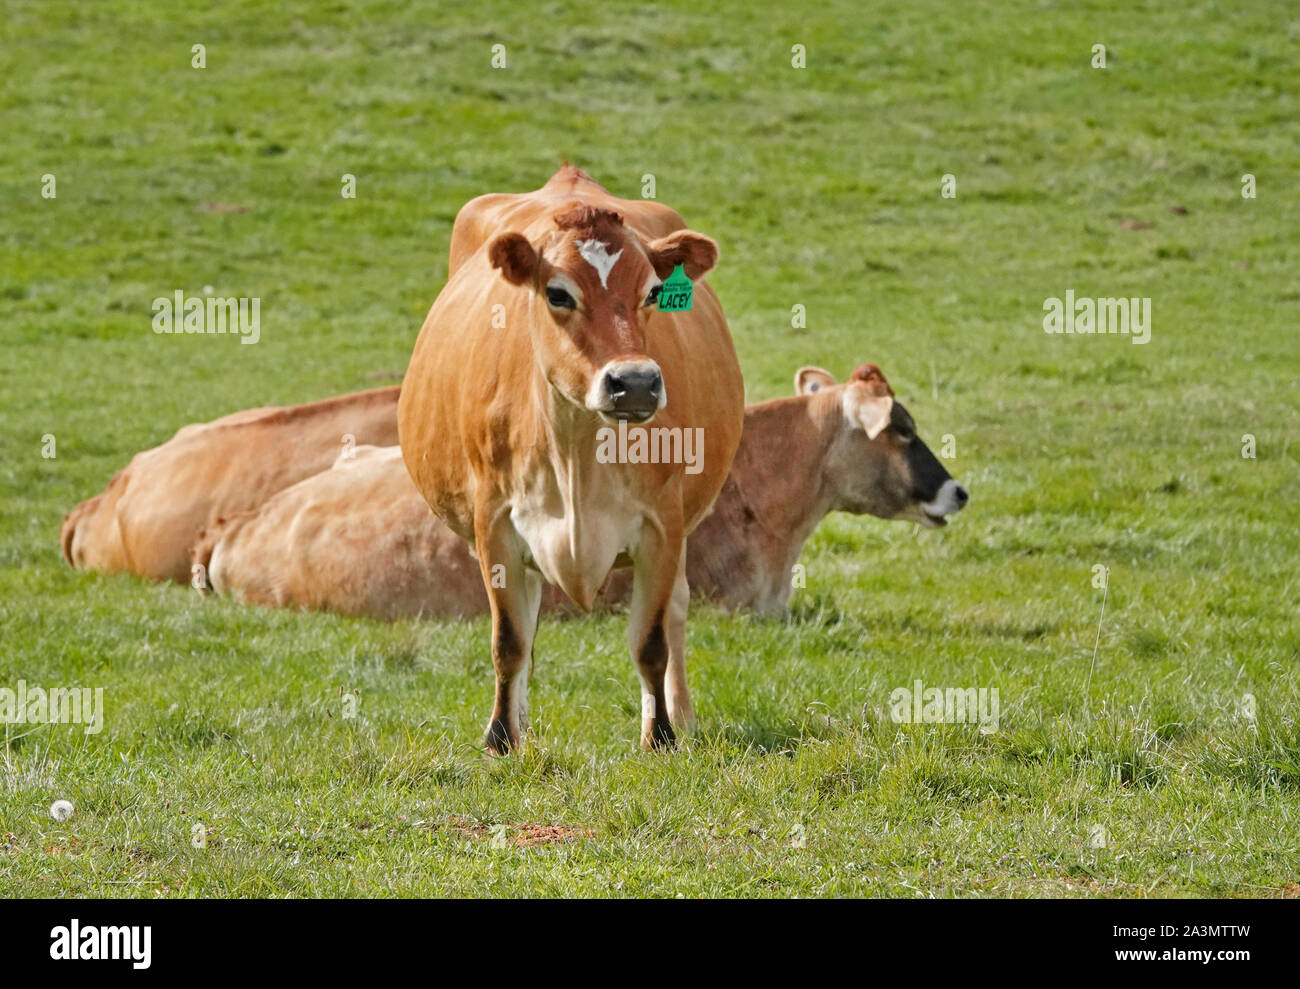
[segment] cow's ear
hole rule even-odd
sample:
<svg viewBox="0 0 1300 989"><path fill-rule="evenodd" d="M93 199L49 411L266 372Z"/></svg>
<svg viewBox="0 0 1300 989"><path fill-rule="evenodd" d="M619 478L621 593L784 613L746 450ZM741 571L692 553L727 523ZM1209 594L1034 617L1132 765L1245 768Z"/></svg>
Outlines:
<svg viewBox="0 0 1300 989"><path fill-rule="evenodd" d="M814 366L804 366L797 371L794 378L795 391L797 395L808 395L834 385L835 381L832 375L824 369Z"/></svg>
<svg viewBox="0 0 1300 989"><path fill-rule="evenodd" d="M869 439L875 439L889 424L894 401L892 388L877 365L865 364L858 367L850 376L849 387L845 389L845 413L864 429Z"/></svg>
<svg viewBox="0 0 1300 989"><path fill-rule="evenodd" d="M489 244L489 258L493 267L500 270L506 280L515 285L522 285L533 280L539 264L539 257L536 250L522 234L513 232L500 235Z"/></svg>
<svg viewBox="0 0 1300 989"><path fill-rule="evenodd" d="M653 241L648 247L648 256L657 274L662 278L667 278L678 265L682 265L686 276L694 281L706 274L716 265L719 253L717 244L711 238L690 230L679 230Z"/></svg>
<svg viewBox="0 0 1300 989"><path fill-rule="evenodd" d="M844 392L843 405L844 413L851 426L863 429L869 439L874 440L883 432L890 422L894 400L892 395L879 393L873 389L852 383Z"/></svg>

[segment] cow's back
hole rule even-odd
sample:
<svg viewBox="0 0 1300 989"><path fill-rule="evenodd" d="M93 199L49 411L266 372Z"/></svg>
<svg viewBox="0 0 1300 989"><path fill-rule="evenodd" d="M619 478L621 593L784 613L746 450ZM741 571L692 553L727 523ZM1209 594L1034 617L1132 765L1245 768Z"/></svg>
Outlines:
<svg viewBox="0 0 1300 989"><path fill-rule="evenodd" d="M61 539L70 563L77 567L111 572L125 570L153 579L190 580L190 551L200 531L218 518L250 510L278 491L329 467L347 442L391 445L397 441L396 408L399 389L393 386L297 406L242 411L208 423L184 426L166 443L136 455L103 494L74 509L65 522Z"/></svg>
<svg viewBox="0 0 1300 989"><path fill-rule="evenodd" d="M276 606L294 606L382 618L415 617L470 617L488 610L478 567L462 541L436 520L408 477L398 447L359 449L355 458L342 458L330 469L285 488L256 509L224 521L205 534L195 552L195 562L206 564L211 588L249 603Z"/></svg>

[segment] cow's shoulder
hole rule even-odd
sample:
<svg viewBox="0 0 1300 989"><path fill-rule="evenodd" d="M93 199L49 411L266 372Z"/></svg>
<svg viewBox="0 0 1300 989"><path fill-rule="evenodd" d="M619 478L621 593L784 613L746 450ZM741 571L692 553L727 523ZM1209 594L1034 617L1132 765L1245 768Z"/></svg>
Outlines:
<svg viewBox="0 0 1300 989"><path fill-rule="evenodd" d="M489 193L477 197L464 204L457 213L453 226L453 238L469 229L482 223L491 223L508 207L517 203L522 198L519 194L503 193Z"/></svg>

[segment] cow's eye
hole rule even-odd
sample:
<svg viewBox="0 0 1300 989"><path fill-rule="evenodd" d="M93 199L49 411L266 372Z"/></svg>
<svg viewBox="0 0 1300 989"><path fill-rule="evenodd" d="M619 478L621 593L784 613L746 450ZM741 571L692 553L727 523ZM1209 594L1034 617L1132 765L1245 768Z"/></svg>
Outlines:
<svg viewBox="0 0 1300 989"><path fill-rule="evenodd" d="M645 306L652 306L657 303L662 287L661 283L652 288L648 294L644 303L642 304Z"/></svg>
<svg viewBox="0 0 1300 989"><path fill-rule="evenodd" d="M894 429L895 433L899 440L904 443L910 443L915 435L914 431L910 426L903 424L895 424Z"/></svg>
<svg viewBox="0 0 1300 989"><path fill-rule="evenodd" d="M566 290L560 287L552 286L548 286L546 290L547 303L554 308L571 310L576 309L576 302L571 294Z"/></svg>

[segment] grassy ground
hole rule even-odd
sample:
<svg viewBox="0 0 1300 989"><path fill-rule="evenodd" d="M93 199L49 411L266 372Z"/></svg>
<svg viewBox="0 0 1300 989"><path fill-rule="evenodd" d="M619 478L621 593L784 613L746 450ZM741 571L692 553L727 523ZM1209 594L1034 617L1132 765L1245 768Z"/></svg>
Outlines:
<svg viewBox="0 0 1300 989"><path fill-rule="evenodd" d="M1298 889L1300 816L1297 434L1300 78L1294 58L1300 23L1277 4L975 3L678 4L636 12L565 5L236 2L201 10L127 0L93 4L8 2L0 164L0 683L104 687L106 728L9 726L0 761L0 895L496 895L1277 896ZM724 260L712 278L730 317L751 400L784 394L797 365L880 363L932 442L952 433L972 505L942 534L866 519L828 518L806 550L807 581L783 622L697 611L688 630L700 735L669 757L635 751L637 690L619 616L544 624L538 640L531 744L509 760L485 760L478 745L491 697L486 623L382 623L241 608L182 589L71 572L57 555L58 522L137 450L164 440L180 425L256 404L296 402L383 383L404 369L421 318L442 283L451 217L473 194L535 187L566 157L628 197L653 173L659 196L721 242ZM203 290L262 298L261 343L152 333L151 299ZM1065 294L1153 298L1152 342L1044 334L1042 301ZM999 689L1000 729L892 723L889 693L914 682ZM341 691L360 691L357 718L341 718ZM1091 580L1096 565L1111 568L1106 601ZM60 797L77 808L61 823L46 808ZM342 174L357 176L357 199L340 198ZM940 198L943 174L957 177L957 199ZM1258 199L1242 199L1242 174L1256 176ZM489 67L495 43L506 44L507 68ZM792 45L807 46L807 69L791 67ZM192 45L206 44L206 69L191 68ZM56 176L57 199L40 197L44 174ZM1107 45L1107 68L1089 66L1097 43Z"/></svg>

